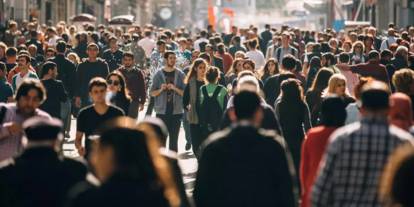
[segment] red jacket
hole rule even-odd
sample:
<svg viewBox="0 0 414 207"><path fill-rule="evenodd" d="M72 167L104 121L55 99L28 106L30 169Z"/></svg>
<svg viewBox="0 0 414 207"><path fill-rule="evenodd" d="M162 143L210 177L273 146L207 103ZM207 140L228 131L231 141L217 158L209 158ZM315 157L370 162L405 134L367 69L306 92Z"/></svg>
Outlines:
<svg viewBox="0 0 414 207"><path fill-rule="evenodd" d="M319 126L309 130L305 139L302 145L301 161L300 168L301 194L301 207L311 207L311 199L310 197L313 184L316 178L320 162L327 146L330 135L338 128L332 127Z"/></svg>

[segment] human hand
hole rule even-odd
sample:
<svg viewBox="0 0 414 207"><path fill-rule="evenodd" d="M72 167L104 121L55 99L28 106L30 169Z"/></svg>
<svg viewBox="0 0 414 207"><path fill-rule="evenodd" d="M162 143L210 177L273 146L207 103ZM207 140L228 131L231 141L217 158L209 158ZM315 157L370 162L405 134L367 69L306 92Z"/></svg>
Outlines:
<svg viewBox="0 0 414 207"><path fill-rule="evenodd" d="M15 122L11 123L7 123L6 122L5 127L11 135L17 135L23 132L23 129L21 125L17 123L13 123Z"/></svg>

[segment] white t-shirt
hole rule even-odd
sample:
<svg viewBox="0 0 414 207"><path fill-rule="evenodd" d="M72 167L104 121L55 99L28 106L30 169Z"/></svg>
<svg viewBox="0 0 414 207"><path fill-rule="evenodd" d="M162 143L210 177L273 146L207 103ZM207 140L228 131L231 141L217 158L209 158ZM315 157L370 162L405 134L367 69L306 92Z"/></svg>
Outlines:
<svg viewBox="0 0 414 207"><path fill-rule="evenodd" d="M253 50L255 51L248 51L245 56L252 60L255 64L255 68L256 70L259 69L265 65L265 60L264 56L262 52L258 50Z"/></svg>
<svg viewBox="0 0 414 207"><path fill-rule="evenodd" d="M139 41L138 40L138 45L141 46L144 50L147 58L149 58L150 57L153 50L156 46L156 44L154 40L150 38L146 37L144 37L144 38Z"/></svg>
<svg viewBox="0 0 414 207"><path fill-rule="evenodd" d="M208 44L209 43L208 39L204 38L200 38L195 41L194 42L194 50L200 51L200 47L199 44L203 42L204 42Z"/></svg>

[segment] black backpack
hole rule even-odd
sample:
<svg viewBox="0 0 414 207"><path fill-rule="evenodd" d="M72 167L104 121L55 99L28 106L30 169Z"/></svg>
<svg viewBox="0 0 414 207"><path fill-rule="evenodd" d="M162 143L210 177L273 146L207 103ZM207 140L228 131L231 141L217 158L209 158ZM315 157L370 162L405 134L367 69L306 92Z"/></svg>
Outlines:
<svg viewBox="0 0 414 207"><path fill-rule="evenodd" d="M202 92L204 97L203 101L200 106L201 112L199 117L199 121L202 127L206 129L207 129L208 134L218 130L219 129L220 121L222 118L223 114L223 110L220 105L217 99L218 96L221 90L221 86L217 86L211 98L208 94L206 86L202 88Z"/></svg>

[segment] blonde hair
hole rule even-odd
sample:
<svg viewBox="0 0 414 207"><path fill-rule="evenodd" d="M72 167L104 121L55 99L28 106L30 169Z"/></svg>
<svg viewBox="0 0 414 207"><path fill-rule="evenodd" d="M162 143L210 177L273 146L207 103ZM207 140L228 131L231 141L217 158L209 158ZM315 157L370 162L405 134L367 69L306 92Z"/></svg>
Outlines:
<svg viewBox="0 0 414 207"><path fill-rule="evenodd" d="M344 82L345 84L345 94L346 96L350 96L346 86L347 85L347 81L345 76L341 74L335 74L331 76L328 82L328 85L324 92L322 96L324 97L332 95L336 95L335 92L337 87L340 82Z"/></svg>

